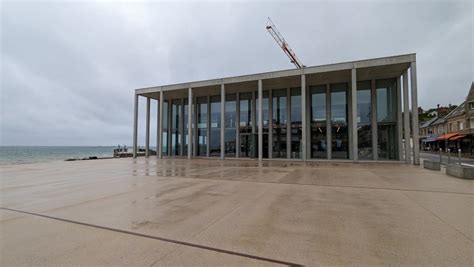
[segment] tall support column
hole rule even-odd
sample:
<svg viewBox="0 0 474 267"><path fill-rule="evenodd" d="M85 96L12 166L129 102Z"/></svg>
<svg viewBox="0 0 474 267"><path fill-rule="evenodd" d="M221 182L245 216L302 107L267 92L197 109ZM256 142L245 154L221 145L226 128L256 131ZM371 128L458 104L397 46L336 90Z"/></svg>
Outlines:
<svg viewBox="0 0 474 267"><path fill-rule="evenodd" d="M158 147L158 157L161 159L163 156L163 121L164 117L163 115L164 99L164 95L162 90L160 90L160 97L159 102L160 100L159 107L159 115L158 113L159 119L159 123L158 138L159 142Z"/></svg>
<svg viewBox="0 0 474 267"><path fill-rule="evenodd" d="M403 161L403 146L402 141L403 137L403 133L402 112L402 102L401 81L401 77L398 77L397 80L397 137L398 151L399 161Z"/></svg>
<svg viewBox="0 0 474 267"><path fill-rule="evenodd" d="M410 70L411 82L412 113L413 143L413 164L415 165L419 165L420 163L419 152L419 133L418 116L418 112L417 89L417 81L416 66L416 62L411 62Z"/></svg>
<svg viewBox="0 0 474 267"><path fill-rule="evenodd" d="M258 80L258 160L261 161L263 160L263 87L262 80Z"/></svg>
<svg viewBox="0 0 474 267"><path fill-rule="evenodd" d="M220 125L221 123L220 133L221 147L220 158L223 159L225 158L225 85L223 84L221 84L221 105L220 110L221 108Z"/></svg>
<svg viewBox="0 0 474 267"><path fill-rule="evenodd" d="M148 97L147 96L146 109L146 131L145 150L145 155L148 159L149 155L149 151L150 137L150 100L152 100Z"/></svg>
<svg viewBox="0 0 474 267"><path fill-rule="evenodd" d="M352 130L352 154L353 162L356 163L358 162L358 144L357 123L357 83L356 70L354 67L351 72L351 78L352 82L351 91L351 115L352 113L351 119L350 126Z"/></svg>
<svg viewBox="0 0 474 267"><path fill-rule="evenodd" d="M331 112L331 95L330 84L326 84L326 139L327 145L326 143L327 154L327 158L328 160L332 159L332 124L331 117L332 119Z"/></svg>
<svg viewBox="0 0 474 267"><path fill-rule="evenodd" d="M371 80L371 128L372 144L373 160L378 160L378 137L377 118L377 99L376 84L376 80Z"/></svg>
<svg viewBox="0 0 474 267"><path fill-rule="evenodd" d="M410 156L410 125L409 110L409 106L408 85L408 72L405 70L403 74L403 102L404 112L403 110L404 136L405 142L404 146L405 154L405 163L409 163L411 161Z"/></svg>
<svg viewBox="0 0 474 267"><path fill-rule="evenodd" d="M239 158L240 156L240 93L236 93L236 158Z"/></svg>
<svg viewBox="0 0 474 267"><path fill-rule="evenodd" d="M268 158L271 159L273 158L273 104L272 91L270 88L268 91L269 98L268 107L268 119L269 117L268 125L269 129L268 130Z"/></svg>
<svg viewBox="0 0 474 267"><path fill-rule="evenodd" d="M307 105L306 96L306 83L305 74L301 74L301 110L302 126L302 130L301 159L306 162L307 152L307 119L306 114L307 116L307 112L306 103Z"/></svg>
<svg viewBox="0 0 474 267"><path fill-rule="evenodd" d="M291 139L291 99L290 88L287 88L287 94L286 107L287 113L286 111L287 117L286 115L287 120L286 125L287 130L286 133L286 149L287 159L290 159L291 157L292 152Z"/></svg>
<svg viewBox="0 0 474 267"><path fill-rule="evenodd" d="M188 141L187 139L188 144L187 151L187 155L188 159L191 159L193 147L192 144L193 143L192 140L193 132L192 128L193 108L193 95L192 88L189 88L188 91Z"/></svg>
<svg viewBox="0 0 474 267"><path fill-rule="evenodd" d="M138 97L140 97L136 94L135 93L134 100L134 120L133 139L133 157L136 158L137 156L137 151L138 147L137 141L138 143L138 107L139 101Z"/></svg>
<svg viewBox="0 0 474 267"><path fill-rule="evenodd" d="M160 140L160 112L161 100L157 99L157 108L156 112L157 116L156 119L157 117L156 123L157 121L156 128L157 129L156 136L156 154L157 158L159 158L159 154Z"/></svg>

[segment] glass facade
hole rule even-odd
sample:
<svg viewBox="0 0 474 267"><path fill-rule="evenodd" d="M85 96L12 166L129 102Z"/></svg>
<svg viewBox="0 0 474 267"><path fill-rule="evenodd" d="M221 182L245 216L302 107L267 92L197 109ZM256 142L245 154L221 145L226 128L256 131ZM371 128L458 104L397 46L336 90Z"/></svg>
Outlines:
<svg viewBox="0 0 474 267"><path fill-rule="evenodd" d="M210 156L220 156L221 148L221 142L220 135L221 123L220 119L221 111L221 99L220 95L210 96L210 133L209 140L210 152Z"/></svg>
<svg viewBox="0 0 474 267"><path fill-rule="evenodd" d="M254 146L252 138L253 138L252 133L252 103L253 105L252 93L239 93L239 130L240 148L239 157L251 157L252 155L251 153Z"/></svg>
<svg viewBox="0 0 474 267"><path fill-rule="evenodd" d="M225 157L236 157L236 125L237 121L236 110L236 94L230 94L225 96L225 123L224 127L225 133Z"/></svg>
<svg viewBox="0 0 474 267"><path fill-rule="evenodd" d="M302 148L302 117L301 94L301 88L292 88L290 91L290 111L291 133L291 158L301 158Z"/></svg>
<svg viewBox="0 0 474 267"><path fill-rule="evenodd" d="M262 158L283 158L301 159L303 147L302 112L307 112L308 153L309 159L349 159L349 113L350 87L349 83L332 83L334 84L309 85L307 93L307 111L302 109L302 90L297 87L281 89L264 90L262 102L262 142ZM259 111L258 90L227 94L225 100L224 125L221 125L221 95L201 96L194 98L192 124L193 132L192 145L194 155L217 157L221 156L221 129L224 128L224 152L226 157L256 158L258 154L258 109ZM357 81L357 95L356 132L358 159L369 160L376 158L382 160L399 160L398 141L398 97L397 79ZM162 147L163 155L174 156L186 156L189 148L188 98L169 99L163 102L163 137Z"/></svg>
<svg viewBox="0 0 474 267"><path fill-rule="evenodd" d="M174 99L173 101L172 99L171 114L171 155L175 156L176 155L180 155L181 144L182 140L181 130L182 108L182 103L181 99Z"/></svg>
<svg viewBox="0 0 474 267"><path fill-rule="evenodd" d="M272 119L273 123L272 136L272 158L287 158L287 94L287 89L272 90Z"/></svg>
<svg viewBox="0 0 474 267"><path fill-rule="evenodd" d="M311 142L310 149L310 158L327 158L327 124L326 99L327 95L326 91L326 85L320 85L318 86L311 86L310 89L310 132L310 138Z"/></svg>
<svg viewBox="0 0 474 267"><path fill-rule="evenodd" d="M371 81L366 81L362 82L357 82L357 119L358 151L358 155L359 159L373 159L372 144L372 132L371 121L372 111L371 103L372 105L371 96Z"/></svg>
<svg viewBox="0 0 474 267"><path fill-rule="evenodd" d="M378 144L377 142L378 158L381 159L391 160L398 159L397 132L397 83L396 79L388 79L386 80L376 80L376 87L377 109L376 115L377 119L377 136Z"/></svg>
<svg viewBox="0 0 474 267"><path fill-rule="evenodd" d="M349 159L348 138L348 106L347 102L348 88L348 83L341 83L339 84L331 84L331 131L332 153L332 158L337 159Z"/></svg>
<svg viewBox="0 0 474 267"><path fill-rule="evenodd" d="M196 105L197 105L197 137L196 156L207 156L207 151L208 135L207 131L208 123L207 125L208 119L207 121L208 109L208 101L207 97L198 97Z"/></svg>

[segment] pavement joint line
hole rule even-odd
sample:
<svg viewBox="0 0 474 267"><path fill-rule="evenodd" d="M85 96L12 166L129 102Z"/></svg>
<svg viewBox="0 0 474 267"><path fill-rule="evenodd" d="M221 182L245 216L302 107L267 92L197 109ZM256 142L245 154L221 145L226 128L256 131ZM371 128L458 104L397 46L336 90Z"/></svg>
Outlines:
<svg viewBox="0 0 474 267"><path fill-rule="evenodd" d="M295 267L305 266L303 265L274 259L242 253L218 248L181 241L168 238L160 237L119 229L103 226L88 223L55 217L43 214L36 213L14 209L4 207L0 207L0 209L39 217L80 225L105 230L111 231L119 233L141 237L179 245L217 252L230 255L243 257L261 261L263 261L283 265Z"/></svg>
<svg viewBox="0 0 474 267"><path fill-rule="evenodd" d="M420 203L414 199L413 199L408 195L404 193L403 195L405 195L409 200L413 201L417 205L426 211L439 220L447 225L454 230L460 234L469 241L473 243L474 243L474 240L469 237L466 235L464 233L453 226L436 214L429 209L424 206Z"/></svg>
<svg viewBox="0 0 474 267"><path fill-rule="evenodd" d="M184 179L210 180L214 181L235 182L250 183L275 184L288 185L307 186L328 187L350 188L359 189L383 190L398 191L422 192L435 193L455 194L466 195L474 195L474 193L468 192L451 192L447 191L429 190L414 189L394 188L373 187L357 186L331 185L311 184L293 183L281 182L275 181L277 182L265 181L254 181L236 180L232 180L212 178L198 178L194 177L176 176L168 176L170 177L162 176L157 176L155 177L173 179L173 178Z"/></svg>

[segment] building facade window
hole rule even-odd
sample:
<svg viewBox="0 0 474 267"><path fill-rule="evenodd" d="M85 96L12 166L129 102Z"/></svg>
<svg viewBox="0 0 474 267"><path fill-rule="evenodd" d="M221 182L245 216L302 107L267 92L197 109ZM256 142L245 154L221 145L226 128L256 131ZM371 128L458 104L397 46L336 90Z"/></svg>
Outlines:
<svg viewBox="0 0 474 267"><path fill-rule="evenodd" d="M239 124L239 128L240 150L239 157L251 157L252 149L254 148L252 132L252 109L253 101L251 92L246 93L239 93L239 103L240 111Z"/></svg>
<svg viewBox="0 0 474 267"><path fill-rule="evenodd" d="M365 81L363 82L358 82L357 87L357 118L358 150L358 157L361 159L373 159L372 144L372 132L371 119L372 114L371 87L371 81Z"/></svg>
<svg viewBox="0 0 474 267"><path fill-rule="evenodd" d="M220 156L221 148L221 140L220 136L221 124L220 118L221 112L221 99L220 95L210 96L210 125L209 147L210 145L209 152L209 156Z"/></svg>
<svg viewBox="0 0 474 267"><path fill-rule="evenodd" d="M169 111L168 113L169 105L169 101L167 100L165 100L161 103L163 103L163 109L162 107L163 112L162 117L163 130L162 137L162 154L164 155L168 155L168 132L169 126L168 128L169 122L168 124L169 118L168 120Z"/></svg>
<svg viewBox="0 0 474 267"><path fill-rule="evenodd" d="M331 97L330 95L331 103L331 132L332 154L332 158L337 159L349 159L348 138L348 106L347 102L348 94L348 83L341 83L339 84L331 84Z"/></svg>
<svg viewBox="0 0 474 267"><path fill-rule="evenodd" d="M378 142L377 146L379 159L393 160L398 159L397 138L397 102L396 79L389 79L385 80L376 80L377 116L377 122Z"/></svg>
<svg viewBox="0 0 474 267"><path fill-rule="evenodd" d="M207 130L208 116L208 98L204 96L205 97L198 97L197 100L197 147L196 156L207 156L208 133Z"/></svg>
<svg viewBox="0 0 474 267"><path fill-rule="evenodd" d="M228 94L225 98L225 134L224 138L225 142L225 157L236 157L236 125L237 121L236 110L236 94Z"/></svg>
<svg viewBox="0 0 474 267"><path fill-rule="evenodd" d="M316 86L310 86L310 102L311 100L310 109L310 136L311 134L310 141L311 139L310 156L312 158L327 158L327 121L326 102L327 100L326 85L320 85Z"/></svg>
<svg viewBox="0 0 474 267"><path fill-rule="evenodd" d="M272 90L272 119L273 123L272 136L272 158L286 158L287 156L287 106L287 89L279 89L277 90Z"/></svg>
<svg viewBox="0 0 474 267"><path fill-rule="evenodd" d="M301 158L302 146L302 118L301 95L301 88L290 88L290 112L291 134L291 158Z"/></svg>
<svg viewBox="0 0 474 267"><path fill-rule="evenodd" d="M180 155L181 149L181 145L182 137L181 130L182 108L182 103L181 99L175 99L170 103L172 103L171 110L171 155L176 156L176 155Z"/></svg>
<svg viewBox="0 0 474 267"><path fill-rule="evenodd" d="M471 110L474 109L474 102L470 102L469 105Z"/></svg>

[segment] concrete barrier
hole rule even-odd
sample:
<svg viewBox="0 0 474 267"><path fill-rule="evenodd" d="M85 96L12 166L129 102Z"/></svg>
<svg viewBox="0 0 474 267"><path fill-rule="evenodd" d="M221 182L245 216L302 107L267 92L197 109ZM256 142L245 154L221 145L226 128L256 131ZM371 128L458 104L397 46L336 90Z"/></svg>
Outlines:
<svg viewBox="0 0 474 267"><path fill-rule="evenodd" d="M474 179L474 168L466 166L454 164L447 164L446 167L446 172L448 175L460 178L467 179Z"/></svg>
<svg viewBox="0 0 474 267"><path fill-rule="evenodd" d="M424 160L423 163L424 168L426 169L440 171L441 169L441 165L439 161Z"/></svg>

